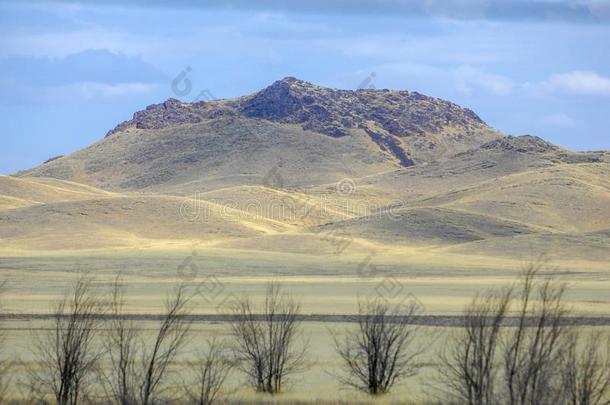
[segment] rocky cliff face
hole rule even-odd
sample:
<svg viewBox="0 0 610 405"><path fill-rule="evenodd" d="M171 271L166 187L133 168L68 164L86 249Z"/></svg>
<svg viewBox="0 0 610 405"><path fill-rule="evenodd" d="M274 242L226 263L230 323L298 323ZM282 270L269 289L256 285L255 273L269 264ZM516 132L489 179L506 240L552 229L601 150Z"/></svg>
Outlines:
<svg viewBox="0 0 610 405"><path fill-rule="evenodd" d="M234 99L187 103L172 99L136 112L132 119L119 125L103 140L91 146L18 174L22 176L43 176L82 183L109 190L153 190L157 192L185 194L235 186L267 184L270 173L281 172L282 184L292 187L307 187L332 184L342 179L375 176L413 166L409 171L426 177L437 168L445 168L438 178L470 173L475 177L477 170L492 171L494 176L513 171L567 163L593 163L608 162L610 158L605 152L576 153L560 148L534 136L510 137L502 134L485 124L475 113L450 102L407 91L373 90L340 90L321 87L293 78L285 78L256 93Z"/></svg>
<svg viewBox="0 0 610 405"><path fill-rule="evenodd" d="M291 77L287 77L256 93L234 99L214 100L206 102L184 103L172 98L160 104L148 106L145 110L136 112L132 119L121 124L107 134L107 136L132 128L143 130L156 130L176 127L186 124L195 124L222 117L246 118L300 126L303 130L315 132L334 138L342 138L359 131L366 136L391 160L402 167L446 158L503 137L503 135L489 127L472 111L445 100L426 96L416 92L383 90L341 90L322 87Z"/></svg>
<svg viewBox="0 0 610 405"><path fill-rule="evenodd" d="M474 112L447 101L422 95L416 92L381 90L340 90L321 87L292 77L288 77L278 81L266 88L252 95L230 100L221 100L193 103L183 103L175 99L170 99L163 103L149 106L143 111L136 112L131 120L123 123L109 133L110 135L130 126L142 129L157 129L169 126L190 123L197 123L203 120L225 115L238 115L243 117L264 119L281 123L298 124L304 129L335 137L347 136L350 129L367 126L370 121L393 136L402 137L441 133L444 129L458 127L465 131L470 131L486 125Z"/></svg>
<svg viewBox="0 0 610 405"><path fill-rule="evenodd" d="M320 87L294 78L289 77L276 82L253 96L244 99L240 106L240 113L248 117L262 118L287 123L300 124L306 129L332 136L345 136L351 128L364 127L371 120L391 135L401 137L431 133L440 133L446 126L459 126L467 129L484 125L483 121L473 112L446 101L425 96L416 92L381 90L339 90Z"/></svg>

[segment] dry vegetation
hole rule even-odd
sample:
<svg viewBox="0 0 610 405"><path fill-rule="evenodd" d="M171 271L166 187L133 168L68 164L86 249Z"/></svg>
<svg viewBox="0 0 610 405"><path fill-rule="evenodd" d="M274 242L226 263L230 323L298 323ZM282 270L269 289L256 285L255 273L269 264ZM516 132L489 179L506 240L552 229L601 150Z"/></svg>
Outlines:
<svg viewBox="0 0 610 405"><path fill-rule="evenodd" d="M301 344L297 341L301 328L300 322L297 318L300 312L300 304L292 298L281 291L279 284L271 283L268 288L262 313L256 312L249 299L244 298L233 304L233 317L230 322L234 343L233 352L236 363L247 377L250 384L259 392L271 394L277 394L281 392L286 379L303 367L307 350L307 344Z"/></svg>
<svg viewBox="0 0 610 405"><path fill-rule="evenodd" d="M569 313L563 302L566 285L553 278L540 276L538 265L533 265L525 271L518 283L510 291L495 291L475 298L465 312L465 325L456 335L457 343L448 354L443 354L441 376L448 393L458 404L479 405L505 404L514 405L575 404L606 405L610 399L610 359L602 338L597 336L598 342L594 342L592 337L584 338L577 329L570 330L563 321ZM509 311L517 315L509 320L514 324L507 328ZM580 345L580 339L587 339Z"/></svg>
<svg viewBox="0 0 610 405"><path fill-rule="evenodd" d="M423 349L415 346L414 337L416 330L412 325L412 317L416 312L417 308L412 305L407 308L400 306L392 309L385 300L377 299L360 302L356 329L346 333L343 340L335 339L336 350L343 362L346 370L345 376L338 377L342 384L374 396L388 393L394 386L403 380L416 374L422 364L418 363L418 358Z"/></svg>
<svg viewBox="0 0 610 405"><path fill-rule="evenodd" d="M308 368L306 328L299 319L300 303L277 283L269 283L264 304L259 311L246 295L232 304L229 339L224 342L206 336L190 335L192 303L187 287L181 285L168 295L163 313L153 330L146 337L125 311L126 289L118 276L109 292L97 286L89 275L81 275L55 308L50 328L38 335L37 345L31 348L36 364L21 381L9 381L11 370L2 367L0 381L10 382L7 398L15 398L15 386L26 387L23 403L151 405L174 402L194 404L236 403L299 403L282 399L287 377ZM444 342L445 351L430 354L439 357L436 382L424 403L483 405L501 404L514 405L607 405L610 400L610 335L600 330L587 333L564 322L570 313L564 302L566 286L555 278L542 274L539 265L530 266L510 289L498 289L479 295L465 308L463 325L454 329L450 341ZM412 323L415 307L392 307L385 301L360 301L358 316L342 338L334 336L335 354L344 372L332 376L338 383L365 393L379 401L408 379L432 364L419 361L423 347L413 338L420 332ZM227 382L232 371L241 375L254 392L269 396L256 401L233 398ZM188 341L202 341L197 357L179 363L176 358ZM397 403L423 403L406 394ZM4 346L3 362L9 358Z"/></svg>

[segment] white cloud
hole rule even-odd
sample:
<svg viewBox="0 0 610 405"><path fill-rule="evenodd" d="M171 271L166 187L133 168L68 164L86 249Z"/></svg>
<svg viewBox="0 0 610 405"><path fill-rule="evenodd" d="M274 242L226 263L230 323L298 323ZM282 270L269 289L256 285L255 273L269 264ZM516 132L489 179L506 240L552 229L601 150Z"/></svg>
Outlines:
<svg viewBox="0 0 610 405"><path fill-rule="evenodd" d="M112 98L121 97L125 97L149 93L155 90L156 85L148 83L122 83L114 84L91 82L80 83L80 87L79 89L81 94L84 99Z"/></svg>
<svg viewBox="0 0 610 405"><path fill-rule="evenodd" d="M9 103L20 103L25 101L35 103L63 103L76 100L91 101L97 101L103 99L113 99L134 97L152 93L159 89L159 85L148 83L118 83L86 82L55 86L45 87L35 87L24 85L20 85L7 81L0 80L0 94L10 94ZM0 98L0 105L4 100Z"/></svg>
<svg viewBox="0 0 610 405"><path fill-rule="evenodd" d="M548 80L534 86L545 92L554 91L584 95L589 95L610 96L610 78L602 76L590 71L574 71L572 72L552 75Z"/></svg>
<svg viewBox="0 0 610 405"><path fill-rule="evenodd" d="M494 95L502 96L509 95L513 90L516 84L508 77L496 74L490 73L482 69L466 65L458 68L455 73L458 91L465 95L470 96L473 94L474 90L479 89Z"/></svg>
<svg viewBox="0 0 610 405"><path fill-rule="evenodd" d="M147 59L153 59L159 52L168 52L178 45L180 45L179 41L153 34L147 35L131 32L126 29L92 25L81 29L61 31L46 30L41 32L16 32L0 31L0 57L16 56L51 57L61 58L73 54L93 49L103 49L116 54L120 53L142 56Z"/></svg>
<svg viewBox="0 0 610 405"><path fill-rule="evenodd" d="M566 114L562 113L556 113L543 117L540 121L541 123L547 125L559 127L568 127L574 125L574 121L571 117Z"/></svg>
<svg viewBox="0 0 610 405"><path fill-rule="evenodd" d="M452 94L469 97L478 97L483 95L506 96L513 94L519 88L519 84L507 76L491 72L483 67L464 65L440 67L433 65L405 62L397 62L385 64L374 65L367 69L352 72L327 85L334 86L338 84L344 88L354 88L371 74L371 72L376 72L376 76L373 81L373 85L378 88L384 88L403 89L419 91L425 94L453 99Z"/></svg>

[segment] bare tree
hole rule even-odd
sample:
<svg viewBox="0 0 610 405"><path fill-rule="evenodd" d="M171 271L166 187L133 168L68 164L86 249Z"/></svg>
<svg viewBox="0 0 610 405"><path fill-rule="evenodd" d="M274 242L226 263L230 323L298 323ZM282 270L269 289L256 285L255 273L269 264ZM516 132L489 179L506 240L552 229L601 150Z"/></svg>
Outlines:
<svg viewBox="0 0 610 405"><path fill-rule="evenodd" d="M564 405L610 405L610 335L599 332L593 332L584 338L582 332L572 331L567 336L567 343L562 354L561 377L560 384Z"/></svg>
<svg viewBox="0 0 610 405"><path fill-rule="evenodd" d="M562 357L567 342L565 319L568 313L564 304L565 285L552 277L540 276L541 265L537 263L529 266L523 273L517 285L507 292L496 291L475 299L465 312L465 329L459 332L450 354L443 359L441 373L445 377L450 389L460 402L475 405L495 404L524 405L540 405L561 403L562 395L560 370ZM507 317L508 312L515 313L514 317Z"/></svg>
<svg viewBox="0 0 610 405"><path fill-rule="evenodd" d="M44 392L52 391L58 405L76 405L84 402L88 380L91 376L102 352L96 344L96 338L103 322L102 317L105 307L102 301L93 289L92 279L86 275L79 275L71 292L64 297L57 305L53 314L52 327L48 332L38 336L35 348L36 354L43 371L31 374L31 387Z"/></svg>
<svg viewBox="0 0 610 405"><path fill-rule="evenodd" d="M454 339L455 343L448 349L448 353L441 354L441 370L442 380L446 385L451 396L455 397L460 403L471 405L490 405L498 403L495 393L497 352L501 337L501 328L511 301L511 290L502 293L491 292L484 295L475 297L470 305L466 308L464 318L464 327L458 330Z"/></svg>
<svg viewBox="0 0 610 405"><path fill-rule="evenodd" d="M136 361L138 355L139 337L135 321L129 318L125 311L125 290L120 274L115 277L110 306L110 317L107 336L105 340L105 349L109 358L110 366L109 374L102 370L103 385L106 390L107 397L113 402L119 405L132 405L137 403L138 393L137 387L138 383Z"/></svg>
<svg viewBox="0 0 610 405"><path fill-rule="evenodd" d="M562 301L566 286L551 277L539 277L541 265L533 264L523 273L518 290L516 325L509 330L503 343L504 380L506 389L507 403L511 405L538 405L557 402L551 394L557 391L552 389L556 375L565 327L562 321L568 313Z"/></svg>
<svg viewBox="0 0 610 405"><path fill-rule="evenodd" d="M223 347L215 340L210 340L207 345L207 351L201 355L196 362L191 364L195 372L195 380L190 384L185 387L189 402L198 405L211 405L215 403L224 384L230 372L233 367L233 363L228 358Z"/></svg>
<svg viewBox="0 0 610 405"><path fill-rule="evenodd" d="M149 350L145 349L142 357L144 369L144 373L140 387L140 404L147 405L154 403L157 399L162 387L163 379L166 375L171 363L176 357L186 342L186 336L190 328L190 323L185 318L189 311L188 305L189 297L187 297L184 286L180 286L176 290L172 297L168 298L166 302L166 310L155 338Z"/></svg>
<svg viewBox="0 0 610 405"><path fill-rule="evenodd" d="M189 312L188 302L189 298L185 292L185 286L179 286L166 302L165 311L162 316L159 327L152 339L147 339L124 311L124 289L118 277L114 285L112 308L112 316L109 333L106 344L110 359L111 368L110 372L103 375L107 394L111 402L121 405L130 405L134 404L147 405L158 402L159 398L166 388L166 380L171 364L175 359L186 342L186 336L190 328L190 323L186 318Z"/></svg>
<svg viewBox="0 0 610 405"><path fill-rule="evenodd" d="M274 394L281 392L283 386L288 376L302 369L307 348L306 342L300 345L297 340L300 330L300 322L298 318L300 311L300 304L288 295L282 292L280 285L272 283L268 286L262 314L257 314L250 301L247 297L236 302L232 309L233 315L231 323L231 327L234 343L233 351L237 366L246 374L251 384L259 392Z"/></svg>
<svg viewBox="0 0 610 405"><path fill-rule="evenodd" d="M6 399L9 388L11 381L12 361L6 358L7 353L5 348L6 340L6 336L4 327L3 323L0 323L0 404L6 403ZM0 294L3 294L5 292L6 282L0 282ZM0 311L4 312L4 306L0 302Z"/></svg>
<svg viewBox="0 0 610 405"><path fill-rule="evenodd" d="M421 366L416 359L423 351L414 344L415 329L412 324L412 317L417 309L414 305L408 308L391 310L386 302L379 300L372 300L359 303L359 313L356 331L348 331L343 339L334 337L336 350L343 362L346 372L346 377L339 377L341 383L372 395L387 394L395 384L401 380L415 375Z"/></svg>

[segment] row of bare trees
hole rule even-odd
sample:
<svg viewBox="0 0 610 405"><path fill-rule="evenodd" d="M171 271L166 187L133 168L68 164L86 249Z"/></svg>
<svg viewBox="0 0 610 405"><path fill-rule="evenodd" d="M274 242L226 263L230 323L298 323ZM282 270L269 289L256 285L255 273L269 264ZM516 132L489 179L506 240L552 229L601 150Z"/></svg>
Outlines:
<svg viewBox="0 0 610 405"><path fill-rule="evenodd" d="M147 405L156 403L167 388L167 379L169 369L184 344L190 325L187 318L189 298L182 285L166 300L165 311L152 334L136 325L135 321L125 312L125 292L120 276L115 280L112 296L109 302L94 288L93 280L87 275L81 275L77 280L71 292L59 302L54 312L51 326L44 332L36 336L34 354L38 364L28 371L29 377L26 383L30 396L40 403L47 403L51 394L58 405L74 405L89 402L100 402L124 405L138 404ZM109 368L101 367L104 360L108 360ZM102 387L96 391L94 387Z"/></svg>
<svg viewBox="0 0 610 405"><path fill-rule="evenodd" d="M233 345L224 345L215 340L209 340L196 360L186 362L191 375L189 381L183 381L174 370L177 357L187 344L192 323L190 316L192 296L184 285L178 287L167 298L164 312L152 328L143 328L142 322L126 311L126 291L120 276L115 279L110 300L106 300L94 287L93 279L85 275L79 277L70 293L59 302L53 314L51 326L36 338L34 353L37 365L28 372L27 388L29 397L36 403L54 402L60 405L74 405L84 403L111 403L119 405L151 405L178 398L181 402L208 405L216 401L231 370L236 368L242 371L256 391L273 394L280 392L288 376L300 370L305 363L306 342L298 342L301 333L299 317L300 304L283 292L278 284L273 283L269 285L262 313L258 312L247 297L235 302L231 309L231 332Z"/></svg>
<svg viewBox="0 0 610 405"><path fill-rule="evenodd" d="M262 313L257 313L249 299L245 298L235 304L233 311L234 318L231 323L231 331L235 344L232 349L236 363L245 374L253 387L259 392L274 394L282 391L283 384L289 376L301 370L304 366L308 346L306 342L298 342L301 326L299 319L300 304L288 295L282 292L279 284L271 283L268 288Z"/></svg>
<svg viewBox="0 0 610 405"><path fill-rule="evenodd" d="M262 308L255 306L247 297L237 300L230 308L230 344L222 344L217 340L207 340L198 354L185 361L188 377L178 373L178 357L188 342L195 343L191 317L192 297L185 286L178 286L166 299L164 311L156 322L142 322L126 311L126 290L120 275L116 278L110 295L101 295L90 276L79 277L71 291L57 304L49 327L37 337L34 351L36 366L29 370L25 385L32 403L56 403L62 405L89 403L111 403L121 405L150 405L178 399L181 403L212 404L217 401L232 370L240 371L256 391L269 394L281 393L292 376L308 367L309 340L304 337L300 303L274 283L269 284ZM542 276L538 266L531 266L513 287L479 294L465 310L462 327L455 329L440 356L438 374L441 379L436 386L435 403L479 405L503 404L512 405L610 405L610 338L598 331L587 331L568 325L569 312L564 304L565 285L553 278ZM331 332L342 371L334 376L344 385L374 396L386 394L403 381L416 375L425 364L421 361L425 341L431 337L422 335L415 323L417 307L393 307L381 299L361 301L354 326L341 333ZM2 372L0 382L5 386L7 373Z"/></svg>
<svg viewBox="0 0 610 405"><path fill-rule="evenodd" d="M474 298L465 311L463 328L458 329L450 349L441 355L441 385L447 388L452 402L457 404L482 405L504 404L511 405L543 405L550 404L581 405L610 405L610 336L601 332L586 331L569 325L569 312L564 303L566 285L549 276L542 276L540 265L533 265L525 271L516 285L506 290L492 291Z"/></svg>
<svg viewBox="0 0 610 405"><path fill-rule="evenodd" d="M194 404L213 404L218 397L231 370L238 369L256 391L271 394L281 393L290 376L307 368L308 340L303 337L300 303L284 292L277 283L269 284L262 308L257 308L247 296L233 303L229 319L232 345L223 345L215 340L209 341L197 360L186 362L192 376L185 382L175 372L177 358L191 337L191 298L185 286L179 286L168 297L159 320L149 327L126 311L126 290L120 275L115 279L109 299L95 288L94 280L89 275L80 275L70 291L55 307L49 327L36 336L33 352L36 365L28 370L27 380L23 384L32 403L56 403L60 405L73 405L85 403L111 403L119 405L148 405L161 403L170 398ZM391 312L380 300L361 305L357 331L347 331L344 342L335 337L337 351L349 370L346 376L338 376L343 383L374 395L388 392L398 381L414 374L418 367L414 360L419 353L409 353L415 335L410 320L413 313Z"/></svg>

